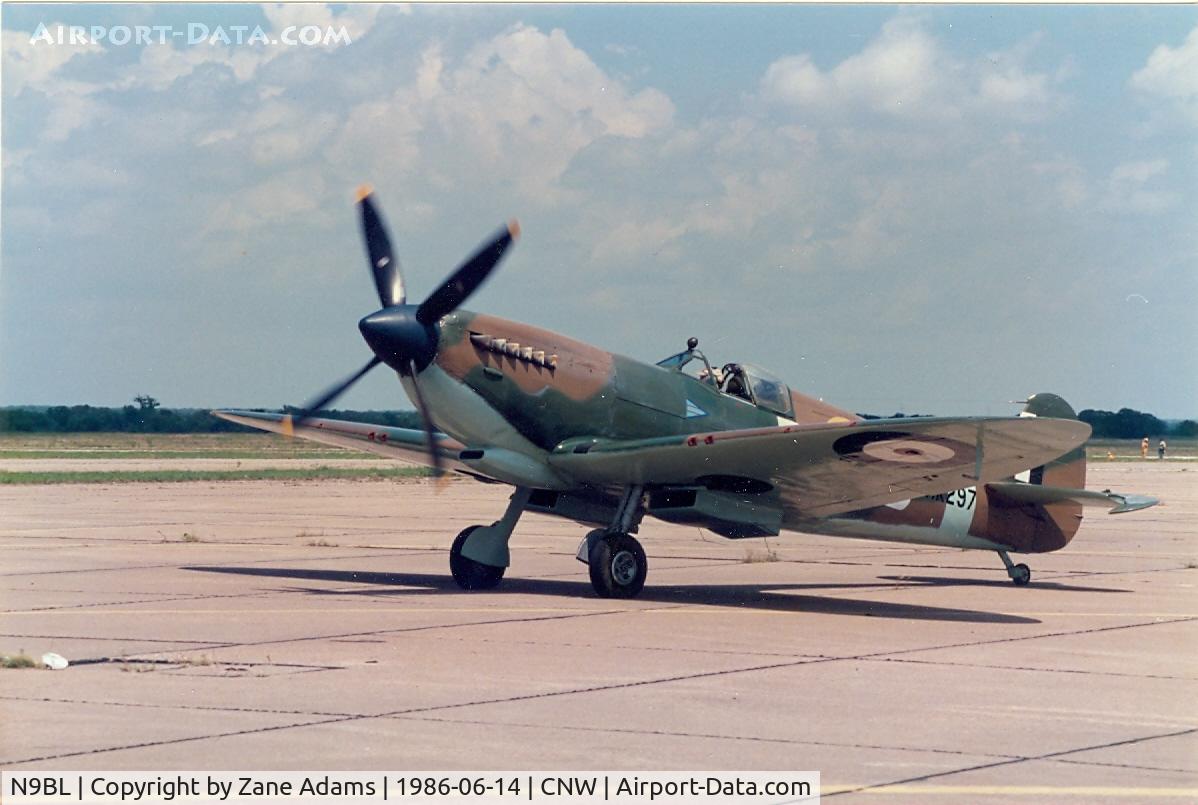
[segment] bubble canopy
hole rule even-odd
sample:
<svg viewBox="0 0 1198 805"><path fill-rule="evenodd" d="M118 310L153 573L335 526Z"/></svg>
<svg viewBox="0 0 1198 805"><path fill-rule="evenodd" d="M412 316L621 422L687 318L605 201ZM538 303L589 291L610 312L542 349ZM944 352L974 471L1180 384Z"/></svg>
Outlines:
<svg viewBox="0 0 1198 805"><path fill-rule="evenodd" d="M740 364L743 376L755 404L781 415L789 417L793 412L793 406L789 388L781 379L760 367L750 364Z"/></svg>
<svg viewBox="0 0 1198 805"><path fill-rule="evenodd" d="M690 374L694 370L701 381L717 387L721 392L740 398L785 417L791 417L793 413L793 404L789 388L782 380L767 370L752 364L726 364L722 371L714 371L704 355L697 350L697 342L687 350L673 355L656 363L660 367Z"/></svg>

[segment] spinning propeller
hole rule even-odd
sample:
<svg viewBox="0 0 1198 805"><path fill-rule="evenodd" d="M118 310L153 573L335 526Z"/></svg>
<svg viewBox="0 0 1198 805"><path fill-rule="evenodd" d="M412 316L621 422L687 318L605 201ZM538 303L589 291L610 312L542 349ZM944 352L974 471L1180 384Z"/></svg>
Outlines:
<svg viewBox="0 0 1198 805"><path fill-rule="evenodd" d="M386 226L371 200L372 189L361 187L357 199L371 269L382 308L359 321L359 331L375 354L362 368L313 399L291 419L290 427L302 425L317 412L327 407L372 369L383 363L412 379L416 406L422 419L429 456L436 475L442 475L441 459L436 450L433 423L416 376L435 360L438 347L438 321L461 305L489 276L519 233L518 224L513 220L466 260L420 305L408 305L400 263L394 256Z"/></svg>

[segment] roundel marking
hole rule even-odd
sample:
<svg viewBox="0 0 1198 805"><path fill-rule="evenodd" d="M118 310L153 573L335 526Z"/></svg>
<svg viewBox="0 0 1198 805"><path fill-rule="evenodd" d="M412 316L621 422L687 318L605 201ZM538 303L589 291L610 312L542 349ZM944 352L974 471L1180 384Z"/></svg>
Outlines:
<svg viewBox="0 0 1198 805"><path fill-rule="evenodd" d="M937 465L949 462L964 463L975 461L976 453L974 445L945 437L921 435L896 431L874 431L850 434L835 441L832 446L836 453L845 459L868 463L877 463L881 462L908 465Z"/></svg>
<svg viewBox="0 0 1198 805"><path fill-rule="evenodd" d="M952 448L940 443L918 441L910 439L873 442L863 446L862 451L865 455L883 461L917 464L925 464L938 463L952 459L956 454Z"/></svg>

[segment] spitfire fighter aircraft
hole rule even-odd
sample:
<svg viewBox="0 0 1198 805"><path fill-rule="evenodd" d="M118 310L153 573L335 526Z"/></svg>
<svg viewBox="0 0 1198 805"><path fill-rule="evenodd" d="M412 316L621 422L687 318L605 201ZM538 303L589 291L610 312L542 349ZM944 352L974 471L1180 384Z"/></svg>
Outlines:
<svg viewBox="0 0 1198 805"><path fill-rule="evenodd" d="M865 419L790 389L781 380L750 364L711 365L692 337L685 350L652 366L536 327L458 308L492 272L519 233L514 222L490 239L421 304L409 304L399 263L368 188L362 189L358 202L369 261L382 308L360 319L359 330L374 354L361 369L292 415L225 409L214 414L240 424L412 462L515 488L503 517L488 525L473 525L457 535L450 550L450 568L455 581L468 591L496 587L510 562L508 541L525 510L554 515L592 526L577 550L599 596L627 598L639 594L647 575L646 553L635 537L644 517L699 526L734 540L789 531L996 551L1017 586L1030 582L1029 566L1013 563L1008 554L1048 552L1065 547L1080 527L1082 506L1101 505L1118 514L1155 505L1153 497L1085 490L1085 441L1091 432L1063 399L1049 393L1031 396L1019 417ZM423 419L423 431L314 417L379 363L392 368Z"/></svg>

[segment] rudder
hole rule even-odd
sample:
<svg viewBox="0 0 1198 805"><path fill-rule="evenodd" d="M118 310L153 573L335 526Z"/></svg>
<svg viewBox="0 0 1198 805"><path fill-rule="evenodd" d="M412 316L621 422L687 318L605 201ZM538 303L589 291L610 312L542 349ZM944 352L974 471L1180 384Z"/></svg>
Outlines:
<svg viewBox="0 0 1198 805"><path fill-rule="evenodd" d="M1044 465L1031 470L1028 482L1034 484L1081 489L1085 489L1086 471L1086 454L1084 444ZM1073 407L1061 397L1051 393L1037 393L1029 397L1020 416L1066 419L1078 419Z"/></svg>

